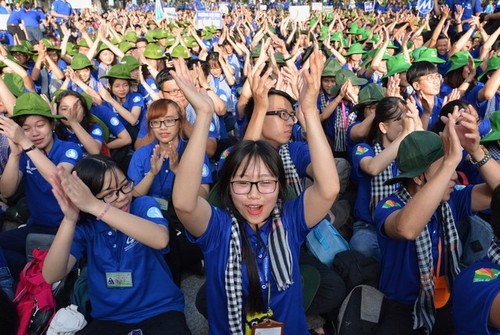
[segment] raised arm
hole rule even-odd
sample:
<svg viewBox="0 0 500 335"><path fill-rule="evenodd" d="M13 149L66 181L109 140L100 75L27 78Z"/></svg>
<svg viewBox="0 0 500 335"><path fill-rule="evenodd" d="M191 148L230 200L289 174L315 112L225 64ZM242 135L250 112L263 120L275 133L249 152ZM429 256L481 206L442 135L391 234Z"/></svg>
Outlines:
<svg viewBox="0 0 500 335"><path fill-rule="evenodd" d="M309 227L313 227L325 216L335 200L340 190L340 186L335 163L331 150L322 127L317 108L317 100L321 85L321 75L323 68L323 63L321 54L316 43L313 53L310 58L310 69L302 71L302 86L300 91L299 102L301 110L304 115L307 132L314 182L312 186L306 189L304 197L304 208L306 223Z"/></svg>
<svg viewBox="0 0 500 335"><path fill-rule="evenodd" d="M207 143L208 133L214 111L213 103L206 93L199 93L189 79L190 77L187 67L183 59L173 60L175 68L171 73L178 85L184 92L187 99L197 112L197 118L187 146L184 152L178 167L173 189L173 201L176 212L180 220L188 231L195 237L199 237L206 231L211 214L211 208L208 202L198 194L201 182L202 169L204 162L205 150Z"/></svg>

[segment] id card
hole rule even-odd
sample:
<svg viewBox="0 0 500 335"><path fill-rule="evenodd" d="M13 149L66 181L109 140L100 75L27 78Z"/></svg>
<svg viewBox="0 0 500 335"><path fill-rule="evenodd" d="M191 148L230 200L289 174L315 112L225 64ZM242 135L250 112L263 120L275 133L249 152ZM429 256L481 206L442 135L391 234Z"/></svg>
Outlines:
<svg viewBox="0 0 500 335"><path fill-rule="evenodd" d="M157 202L160 207L161 210L164 211L168 211L168 205L169 205L167 200L162 198L154 197L154 198Z"/></svg>
<svg viewBox="0 0 500 335"><path fill-rule="evenodd" d="M267 319L257 324L253 325L252 330L252 335L284 335L284 323L275 321L271 319Z"/></svg>
<svg viewBox="0 0 500 335"><path fill-rule="evenodd" d="M133 287L132 274L131 272L106 272L106 284L108 288L129 288Z"/></svg>

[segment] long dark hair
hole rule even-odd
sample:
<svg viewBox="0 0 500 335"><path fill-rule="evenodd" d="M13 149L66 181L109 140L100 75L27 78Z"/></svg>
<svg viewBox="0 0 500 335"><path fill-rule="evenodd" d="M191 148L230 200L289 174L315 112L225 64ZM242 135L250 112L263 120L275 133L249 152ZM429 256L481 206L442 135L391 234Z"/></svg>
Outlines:
<svg viewBox="0 0 500 335"><path fill-rule="evenodd" d="M438 134L444 130L445 126L444 122L441 120L441 116L446 116L450 113L453 113L454 108L456 105L460 109L468 110L468 106L466 102L461 100L456 99L458 100L453 100L448 102L446 105L442 106L442 108L440 112L438 120L434 123L434 125L431 129L431 131L436 133Z"/></svg>
<svg viewBox="0 0 500 335"><path fill-rule="evenodd" d="M65 90L59 94L55 100L56 108L58 115L59 113L59 109L61 102L65 97L70 96L76 97L79 101L82 106L84 112L84 116L81 122L83 128L88 132L93 124L90 120L90 111L86 102L85 98L80 94L74 91L70 90ZM55 127L55 132L60 139L67 140L67 133L63 132L66 127L61 121L57 121Z"/></svg>
<svg viewBox="0 0 500 335"><path fill-rule="evenodd" d="M398 97L385 97L379 102L378 102L375 113L375 117L371 125L369 133L367 137L366 142L373 146L378 142L381 143L381 134L379 126L380 122L385 122L391 120L396 120L402 117L407 111L406 102L402 99Z"/></svg>
<svg viewBox="0 0 500 335"><path fill-rule="evenodd" d="M499 240L500 238L500 186L497 186L493 192L492 194L491 203L490 207L492 212L490 222L493 229L494 234Z"/></svg>
<svg viewBox="0 0 500 335"><path fill-rule="evenodd" d="M126 175L120 168L115 161L108 157L99 154L97 155L88 155L78 162L74 167L72 171L75 171L84 184L88 187L94 196L101 192L105 186L104 183L106 172L110 172L116 180L118 177L118 171L121 171L126 177ZM87 213L81 213L82 220L78 221L81 223L88 223L89 219L93 219L95 217Z"/></svg>
<svg viewBox="0 0 500 335"><path fill-rule="evenodd" d="M464 82L463 71L463 67L448 72L444 78L444 82L448 84L452 89L460 87L460 85ZM474 78L466 90L466 92L470 91L472 89L476 86L476 79Z"/></svg>
<svg viewBox="0 0 500 335"><path fill-rule="evenodd" d="M231 182L240 168L243 175L246 172L251 162L261 160L272 175L277 177L279 186L279 192L278 199L282 200L286 199L286 190L287 186L285 174L282 161L278 152L268 143L262 140L256 141L244 140L235 145L226 159L222 168L219 174L219 182L221 206L227 209L237 218L242 238L242 258L246 262L249 285L250 285L247 306L247 313L264 312L265 307L262 296L258 271L254 256L245 229L245 221L241 214L237 211L230 193Z"/></svg>

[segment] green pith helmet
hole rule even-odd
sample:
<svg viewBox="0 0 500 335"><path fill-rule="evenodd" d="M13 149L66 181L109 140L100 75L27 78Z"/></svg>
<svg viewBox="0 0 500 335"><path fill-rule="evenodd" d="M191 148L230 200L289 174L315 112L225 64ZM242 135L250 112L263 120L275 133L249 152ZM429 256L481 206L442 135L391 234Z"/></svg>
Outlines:
<svg viewBox="0 0 500 335"><path fill-rule="evenodd" d="M355 54L364 54L367 52L365 51L364 51L361 44L359 43L354 43L348 50L348 52L343 56L346 57Z"/></svg>
<svg viewBox="0 0 500 335"><path fill-rule="evenodd" d="M337 60L330 58L325 63L323 71L321 77L335 77L337 72L341 69L341 66Z"/></svg>
<svg viewBox="0 0 500 335"><path fill-rule="evenodd" d="M43 38L41 41L45 46L47 50L54 50L59 52L61 51L59 47L55 46L50 40Z"/></svg>
<svg viewBox="0 0 500 335"><path fill-rule="evenodd" d="M387 73L385 74L383 78L386 78L394 75L400 73L405 72L410 68L411 64L406 58L403 53L402 53L390 58L387 62Z"/></svg>
<svg viewBox="0 0 500 335"><path fill-rule="evenodd" d="M38 115L54 119L61 119L65 117L53 114L49 105L41 96L36 93L28 92L20 95L16 100L14 107L13 114L12 118L16 118L22 116Z"/></svg>
<svg viewBox="0 0 500 335"><path fill-rule="evenodd" d="M112 66L106 74L100 77L101 78L108 78L122 79L132 81L136 81L130 75L130 68L125 64L117 64Z"/></svg>
<svg viewBox="0 0 500 335"><path fill-rule="evenodd" d="M184 46L180 45L177 45L172 51L171 56L174 58L181 58L188 59L191 57L188 50Z"/></svg>
<svg viewBox="0 0 500 335"><path fill-rule="evenodd" d="M417 53L414 52L412 55L414 59L413 62L415 63L419 62L426 61L436 64L442 64L446 61L440 58L439 58L437 54L437 50L434 48L426 48L422 47L422 49Z"/></svg>
<svg viewBox="0 0 500 335"><path fill-rule="evenodd" d="M370 83L363 87L360 91L358 95L358 103L352 108L351 112L356 112L361 109L368 105L381 101L384 97L384 92L382 86L374 83Z"/></svg>
<svg viewBox="0 0 500 335"><path fill-rule="evenodd" d="M29 56L32 55L31 51L24 45L15 45L10 48L10 53L14 53L17 52L25 54Z"/></svg>
<svg viewBox="0 0 500 335"><path fill-rule="evenodd" d="M500 68L500 56L492 56L488 61L486 69L479 77L478 75L478 80L481 80L485 74L489 73L487 72L498 70L496 69Z"/></svg>
<svg viewBox="0 0 500 335"><path fill-rule="evenodd" d="M495 111L497 112L492 113L489 118L491 126L491 131L481 140L481 144L485 144L486 143L500 140L500 111Z"/></svg>
<svg viewBox="0 0 500 335"><path fill-rule="evenodd" d="M136 69L141 66L140 62L134 57L130 55L126 55L121 59L120 64L124 64L129 67L130 71L132 71Z"/></svg>
<svg viewBox="0 0 500 335"><path fill-rule="evenodd" d="M467 65L469 60L469 55L470 55L468 51L458 51L449 58L449 61L451 64L450 68L447 70L446 74L452 71L463 67ZM476 67L480 65L482 61L479 59L473 59L475 66Z"/></svg>
<svg viewBox="0 0 500 335"><path fill-rule="evenodd" d="M164 54L164 50L157 44L153 43L149 43L146 47L144 51L144 56L145 58L154 59L163 59L165 58Z"/></svg>
<svg viewBox="0 0 500 335"><path fill-rule="evenodd" d="M138 39L138 36L136 32L134 31L129 31L123 36L123 40L129 42L136 43Z"/></svg>
<svg viewBox="0 0 500 335"><path fill-rule="evenodd" d="M73 70L78 70L83 69L89 67L93 69L95 69L95 67L92 63L88 58L88 57L83 54L76 54L73 58L70 65Z"/></svg>
<svg viewBox="0 0 500 335"><path fill-rule="evenodd" d="M130 50L134 48L130 43L126 41L121 41L118 46L121 51L125 54Z"/></svg>

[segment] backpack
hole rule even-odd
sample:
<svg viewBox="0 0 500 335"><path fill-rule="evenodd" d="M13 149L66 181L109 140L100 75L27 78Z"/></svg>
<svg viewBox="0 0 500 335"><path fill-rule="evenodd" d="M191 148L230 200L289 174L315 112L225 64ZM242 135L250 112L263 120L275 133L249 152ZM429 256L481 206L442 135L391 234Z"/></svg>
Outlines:
<svg viewBox="0 0 500 335"><path fill-rule="evenodd" d="M310 231L306 237L306 244L310 254L314 256L325 265L331 268L336 255L341 252L349 250L349 245L348 243L337 230L328 220L324 219Z"/></svg>
<svg viewBox="0 0 500 335"><path fill-rule="evenodd" d="M54 314L56 305L52 291L52 285L46 282L43 277L42 271L44 260L48 251L36 249L33 252L34 259L27 263L20 275L20 279L18 284L14 301L19 315L19 324L18 335L36 335L44 333L47 329Z"/></svg>

